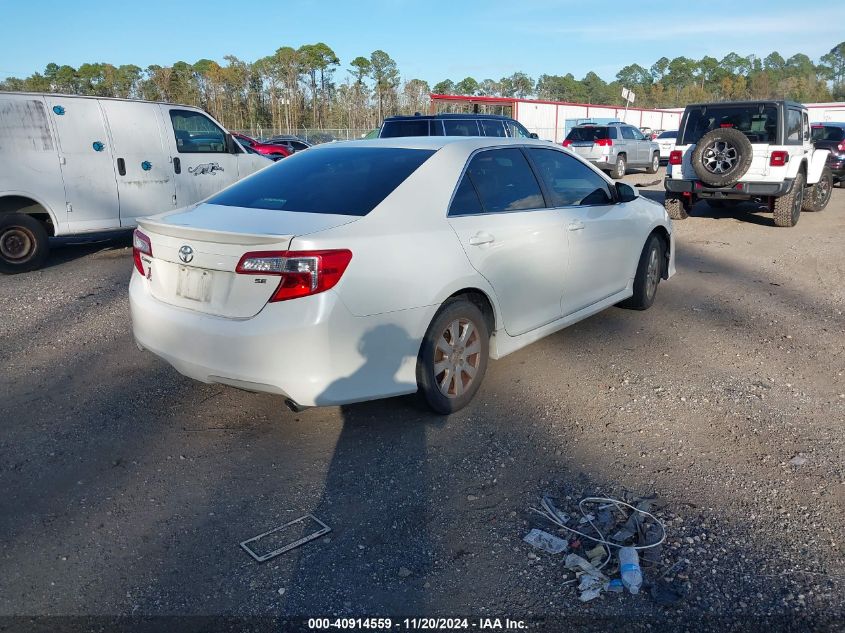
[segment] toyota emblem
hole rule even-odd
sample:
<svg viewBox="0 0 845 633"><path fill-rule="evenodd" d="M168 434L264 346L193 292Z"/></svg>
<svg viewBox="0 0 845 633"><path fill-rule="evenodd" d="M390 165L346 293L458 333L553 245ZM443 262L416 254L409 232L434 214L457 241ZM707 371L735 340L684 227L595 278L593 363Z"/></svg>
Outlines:
<svg viewBox="0 0 845 633"><path fill-rule="evenodd" d="M184 263L190 263L193 259L194 254L192 247L186 245L182 245L178 251L180 260Z"/></svg>

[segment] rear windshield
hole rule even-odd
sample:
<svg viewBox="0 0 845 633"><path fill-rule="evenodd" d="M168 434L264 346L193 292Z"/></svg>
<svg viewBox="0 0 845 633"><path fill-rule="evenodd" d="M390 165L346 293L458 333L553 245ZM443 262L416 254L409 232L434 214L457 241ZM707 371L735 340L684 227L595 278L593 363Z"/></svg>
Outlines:
<svg viewBox="0 0 845 633"><path fill-rule="evenodd" d="M734 128L744 133L751 143L777 143L778 111L775 106L762 104L736 105L731 106L716 104L691 108L687 111L687 118L682 137L679 142L680 145L695 144L706 133L718 128Z"/></svg>
<svg viewBox="0 0 845 633"><path fill-rule="evenodd" d="M299 153L262 170L251 177L225 190L208 200L210 204L240 207L314 213L365 216L435 152L431 150L339 146L322 148Z"/></svg>
<svg viewBox="0 0 845 633"><path fill-rule="evenodd" d="M610 138L608 137L608 127L576 127L571 130L567 136L567 140L590 142L597 140Z"/></svg>
<svg viewBox="0 0 845 633"><path fill-rule="evenodd" d="M677 138L678 132L676 131L666 131L662 133L656 138L661 139L673 139Z"/></svg>
<svg viewBox="0 0 845 633"><path fill-rule="evenodd" d="M385 121L379 136L385 138L419 136L429 136L429 119L424 119L420 120Z"/></svg>
<svg viewBox="0 0 845 633"><path fill-rule="evenodd" d="M845 140L845 128L834 126L813 126L812 131L812 141L832 141L837 142Z"/></svg>

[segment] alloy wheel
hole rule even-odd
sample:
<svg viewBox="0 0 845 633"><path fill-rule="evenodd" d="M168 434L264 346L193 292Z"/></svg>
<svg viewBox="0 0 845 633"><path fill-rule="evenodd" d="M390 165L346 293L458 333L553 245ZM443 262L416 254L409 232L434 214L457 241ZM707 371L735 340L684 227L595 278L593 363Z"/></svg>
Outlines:
<svg viewBox="0 0 845 633"><path fill-rule="evenodd" d="M646 275L646 292L649 299L653 298L657 288L660 278L659 248L655 246L650 252Z"/></svg>
<svg viewBox="0 0 845 633"><path fill-rule="evenodd" d="M469 319L459 318L451 322L445 329L437 340L434 357L434 370L435 380L441 393L448 398L455 398L460 396L468 390L475 379L481 360L481 343L477 327Z"/></svg>
<svg viewBox="0 0 845 633"><path fill-rule="evenodd" d="M733 170L736 166L740 157L739 151L731 143L721 140L717 140L704 149L701 160L703 165L710 173L717 174L725 174Z"/></svg>

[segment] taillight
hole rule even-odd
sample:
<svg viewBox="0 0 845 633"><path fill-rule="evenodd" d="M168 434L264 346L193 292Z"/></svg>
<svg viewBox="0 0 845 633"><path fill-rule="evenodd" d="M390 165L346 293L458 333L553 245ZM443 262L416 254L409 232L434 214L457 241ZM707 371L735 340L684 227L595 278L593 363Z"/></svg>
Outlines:
<svg viewBox="0 0 845 633"><path fill-rule="evenodd" d="M594 141L594 145L601 147L606 147L614 145L612 139L607 138L605 139L598 139Z"/></svg>
<svg viewBox="0 0 845 633"><path fill-rule="evenodd" d="M562 146L564 147L568 147L572 145L572 140L570 139L566 139L562 142Z"/></svg>
<svg viewBox="0 0 845 633"><path fill-rule="evenodd" d="M242 256L236 268L237 274L272 275L281 277L280 282L269 302L277 302L321 293L335 286L345 271L352 257L351 250L323 250L312 251L249 252Z"/></svg>
<svg viewBox="0 0 845 633"><path fill-rule="evenodd" d="M837 150L840 151L845 151L845 141L841 142L837 145Z"/></svg>
<svg viewBox="0 0 845 633"><path fill-rule="evenodd" d="M670 152L669 159L669 165L682 165L682 150L674 150Z"/></svg>
<svg viewBox="0 0 845 633"><path fill-rule="evenodd" d="M147 236L138 229L136 229L133 234L133 259L136 270L143 276L145 275L141 258L142 253L152 257L151 241Z"/></svg>
<svg viewBox="0 0 845 633"><path fill-rule="evenodd" d="M788 162L789 154L785 151L773 151L770 156L770 166L776 167L783 166Z"/></svg>

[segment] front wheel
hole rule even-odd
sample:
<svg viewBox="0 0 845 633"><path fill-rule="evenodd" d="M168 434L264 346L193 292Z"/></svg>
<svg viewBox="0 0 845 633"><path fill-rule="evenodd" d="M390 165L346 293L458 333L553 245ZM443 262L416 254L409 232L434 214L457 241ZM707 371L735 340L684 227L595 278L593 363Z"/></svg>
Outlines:
<svg viewBox="0 0 845 633"><path fill-rule="evenodd" d="M454 413L467 405L472 399L479 388L485 374L489 353L489 331L483 314L477 306L465 298L458 298L446 302L436 314L423 340L417 364L417 381L419 390L431 409L440 414Z"/></svg>
<svg viewBox="0 0 845 633"><path fill-rule="evenodd" d="M817 212L822 211L827 205L831 197L833 184L833 176L829 168L824 167L818 182L815 184L807 187L804 193L804 201L802 207L803 211Z"/></svg>
<svg viewBox="0 0 845 633"><path fill-rule="evenodd" d="M0 273L10 274L31 271L40 268L46 259L49 249L49 243L47 233L41 223L30 215L13 213L0 216Z"/></svg>
<svg viewBox="0 0 845 633"><path fill-rule="evenodd" d="M659 169L660 165L660 159L658 153L654 153L652 159L651 163L647 170L647 173L652 174L656 173Z"/></svg>
<svg viewBox="0 0 845 633"><path fill-rule="evenodd" d="M651 234L644 246L639 259L633 286L633 295L628 299L618 305L629 309L642 310L648 309L654 302L658 285L663 273L664 259L662 242L657 235Z"/></svg>

